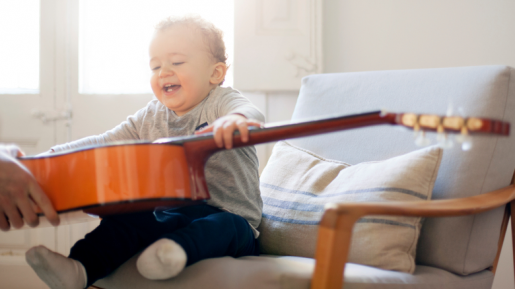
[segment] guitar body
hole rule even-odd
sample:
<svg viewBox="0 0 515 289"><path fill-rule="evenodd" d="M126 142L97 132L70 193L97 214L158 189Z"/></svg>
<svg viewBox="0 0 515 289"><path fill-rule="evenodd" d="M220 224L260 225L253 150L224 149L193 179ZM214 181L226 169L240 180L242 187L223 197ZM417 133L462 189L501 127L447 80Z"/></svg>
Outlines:
<svg viewBox="0 0 515 289"><path fill-rule="evenodd" d="M87 213L102 216L106 215L153 209L160 206L166 207L190 205L201 203L210 198L204 172L205 163L211 155L223 149L217 147L212 134L161 139L153 143L136 142L106 145L86 148L44 156L24 157L19 159L31 172L51 201L57 212L61 213L76 210L82 210ZM250 128L248 142L242 142L239 133L234 133L233 142L234 148L293 138L381 124L400 125L415 130L470 134L478 133L502 135L509 135L510 125L501 121L475 118L443 117L432 115L400 114L375 112L321 119L283 125L269 125L263 128Z"/></svg>
<svg viewBox="0 0 515 289"><path fill-rule="evenodd" d="M208 194L201 195L197 194L192 195L190 187L190 173L188 169L184 148L180 145L141 143L129 144L131 143L82 149L68 153L23 159L20 160L32 173L51 201L57 212L64 212L81 209L88 213L99 215L115 214L150 209L159 206L175 206L191 204L210 198Z"/></svg>

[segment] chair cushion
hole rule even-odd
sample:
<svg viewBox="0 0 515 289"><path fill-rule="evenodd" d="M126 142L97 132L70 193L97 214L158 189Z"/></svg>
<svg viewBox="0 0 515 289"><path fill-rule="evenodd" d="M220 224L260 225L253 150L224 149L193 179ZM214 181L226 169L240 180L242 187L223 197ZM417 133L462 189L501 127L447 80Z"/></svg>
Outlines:
<svg viewBox="0 0 515 289"><path fill-rule="evenodd" d="M515 124L515 70L505 66L482 66L474 67L363 72L316 75L304 77L292 121L338 114L350 114L376 110L381 108L397 112L413 112L445 115L449 107L453 106L454 114L499 119ZM417 250L417 263L441 268L464 275L480 271L491 266L495 258L503 213L503 207L484 213L470 216L438 218L427 218L424 223ZM473 136L473 145L470 151L462 151L458 145L445 151L433 193L432 199L450 199L477 195L498 189L509 185L515 168L515 132L508 137L500 137L488 135ZM392 126L375 126L306 138L294 139L289 142L327 158L339 160L352 164L374 160L382 160L416 150L412 133ZM428 137L434 140L434 134L430 133Z"/></svg>
<svg viewBox="0 0 515 289"><path fill-rule="evenodd" d="M195 288L210 289L242 289L309 289L312 274L314 267L314 260L309 258L267 256L234 258L228 257L209 259L203 260L188 267L178 276L169 280L153 281L144 278L138 273L135 265L137 255L119 268L111 275L95 283L96 286L107 289L129 289L133 288L158 289L191 289ZM357 264L347 263L345 271L345 289L378 289L411 288L466 289L482 289L491 288L493 280L493 273L487 270L466 277L455 275L440 269L424 266L417 266L413 275L411 274L384 270Z"/></svg>
<svg viewBox="0 0 515 289"><path fill-rule="evenodd" d="M262 252L266 254L287 255L309 257L314 256L317 237L318 225L323 213L325 204L333 202L375 202L398 201L417 201L430 199L442 155L442 149L434 146L383 161L362 163L352 166L343 162L323 158L313 153L296 147L286 142L278 142L275 147L266 167L261 175L260 186L263 203L263 219L258 229L261 233L260 240ZM357 263L385 269L412 273L415 269L415 261L416 246L421 226L421 217L385 216L367 216L357 221L354 228L349 257L349 262Z"/></svg>

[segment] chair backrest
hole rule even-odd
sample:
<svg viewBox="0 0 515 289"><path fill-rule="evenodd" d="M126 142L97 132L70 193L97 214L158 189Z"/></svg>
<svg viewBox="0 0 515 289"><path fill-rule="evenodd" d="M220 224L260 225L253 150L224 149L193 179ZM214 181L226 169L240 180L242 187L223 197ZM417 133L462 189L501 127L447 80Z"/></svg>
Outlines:
<svg viewBox="0 0 515 289"><path fill-rule="evenodd" d="M313 75L304 78L292 120L339 114L349 114L384 109L396 112L409 112L445 115L452 104L454 114L499 119L515 124L515 70L505 66L482 66L474 67L389 71ZM503 214L503 207L480 215L460 217L425 219L417 251L417 263L442 268L464 276L490 267L495 259ZM463 152L458 144L445 151L433 193L433 199L459 198L481 194L509 185L515 166L515 132L509 137L481 136L473 137L473 148ZM327 158L339 160L354 164L366 161L382 160L418 149L415 145L412 132L394 127L378 126L292 140L292 144L314 152ZM434 144L434 135L428 134Z"/></svg>

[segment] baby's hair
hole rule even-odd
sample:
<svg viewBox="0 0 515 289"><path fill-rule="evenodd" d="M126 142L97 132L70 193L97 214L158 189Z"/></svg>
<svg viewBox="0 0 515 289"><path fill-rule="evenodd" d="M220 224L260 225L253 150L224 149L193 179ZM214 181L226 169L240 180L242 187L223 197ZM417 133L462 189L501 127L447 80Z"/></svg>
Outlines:
<svg viewBox="0 0 515 289"><path fill-rule="evenodd" d="M162 32L171 27L181 25L195 28L201 33L212 55L217 62L221 62L227 65L227 57L225 45L223 38L223 31L218 28L213 24L196 15L190 15L179 17L173 16L166 18L157 24L155 28L155 32ZM225 80L218 84L222 85Z"/></svg>

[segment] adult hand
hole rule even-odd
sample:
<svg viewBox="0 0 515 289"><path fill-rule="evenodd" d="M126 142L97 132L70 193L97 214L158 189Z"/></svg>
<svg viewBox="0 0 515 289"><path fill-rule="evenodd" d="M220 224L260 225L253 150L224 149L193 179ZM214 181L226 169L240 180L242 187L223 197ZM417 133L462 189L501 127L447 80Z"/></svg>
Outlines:
<svg viewBox="0 0 515 289"><path fill-rule="evenodd" d="M16 156L22 156L23 154L17 146L11 145L0 145L0 228L3 232L9 230L11 226L15 228L19 228L23 226L24 220L29 226L34 227L39 224L39 219L36 213L39 209L43 212L47 219L55 226L59 224L59 218L50 201L38 184L31 173L22 164L16 160Z"/></svg>
<svg viewBox="0 0 515 289"><path fill-rule="evenodd" d="M230 114L217 119L217 120L210 125L196 132L196 134L200 134L204 133L213 132L216 145L221 148L225 146L226 150L232 148L233 140L233 134L235 130L238 130L241 136L242 143L248 142L249 134L248 130L248 126L253 126L262 127L262 123L255 120L248 120L245 116L238 114Z"/></svg>

